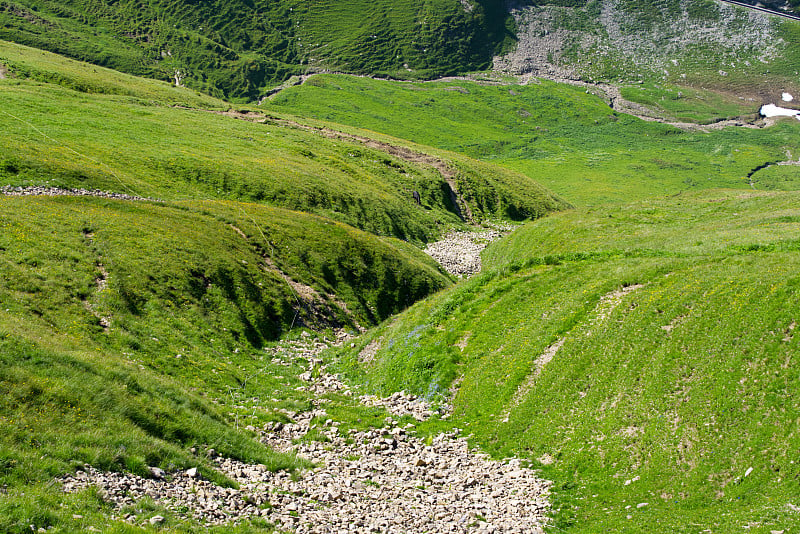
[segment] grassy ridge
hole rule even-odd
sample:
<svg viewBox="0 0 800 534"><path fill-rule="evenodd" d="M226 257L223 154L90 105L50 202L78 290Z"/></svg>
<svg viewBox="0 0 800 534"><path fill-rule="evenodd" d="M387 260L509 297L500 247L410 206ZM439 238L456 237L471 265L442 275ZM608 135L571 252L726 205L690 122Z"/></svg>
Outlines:
<svg viewBox="0 0 800 534"><path fill-rule="evenodd" d="M7 262L7 300L20 306L18 314L32 313L46 324L65 332L103 334L100 317L109 317L124 350L145 348L153 354L170 354L165 346L206 343L216 335L221 350L233 350L238 343L258 347L283 335L292 324L316 324L315 306L321 307L330 320L352 325L353 319L367 324L387 317L420 297L449 284L432 260L410 245L373 236L319 217L254 205L208 202L201 204L186 203L176 206L69 198L11 197L2 198L5 233L2 246ZM284 281L283 276L314 289L319 296L298 301L297 292ZM97 285L109 288L94 295ZM91 297L92 306L93 312L85 305Z"/></svg>
<svg viewBox="0 0 800 534"><path fill-rule="evenodd" d="M49 83L84 93L129 96L159 104L186 106L196 108L225 110L231 107L228 103L183 87L177 87L168 83L129 75L104 67L87 65L86 63L48 52L9 42L0 42L0 62L9 72L9 76Z"/></svg>
<svg viewBox="0 0 800 534"><path fill-rule="evenodd" d="M183 0L160 0L153 2L86 0L8 0L0 3L0 38L48 50L129 73L171 81L179 71L182 82L205 93L238 101L258 99L269 87L311 67L408 77L436 76L488 66L495 48L507 39L504 30L506 11L492 2L475 2L468 12L458 0L351 2L243 1L187 2Z"/></svg>
<svg viewBox="0 0 800 534"><path fill-rule="evenodd" d="M362 127L479 158L522 172L573 203L598 205L716 187L750 188L749 174L766 163L786 160L786 152L798 153L796 120L765 130L733 128L707 133L682 131L667 125L646 122L612 111L598 98L582 88L545 81L527 85L485 85L464 81L440 83L400 83L330 75L317 75L303 85L282 91L269 104L269 108ZM707 113L708 104L687 93L684 112ZM757 188L792 187L770 181L769 175L761 175Z"/></svg>
<svg viewBox="0 0 800 534"><path fill-rule="evenodd" d="M0 117L4 142L0 151L0 175L5 184L98 188L165 199L210 198L255 201L321 214L374 233L423 243L440 233L443 228L459 223L444 176L430 165L408 161L357 142L331 138L298 127L286 126L256 114L241 117L268 121L265 125L183 106L220 106L222 102L199 99L195 93L119 77L110 79L85 64L65 63L44 55L46 63L40 63L40 52L6 44L10 65L40 65L27 71L36 73L52 69L56 74L26 79L6 79L0 83L5 105ZM560 203L532 182L510 172L491 173L487 166L455 158L456 180L463 188L476 190L471 207L477 219L495 216L530 217L558 207ZM69 88L78 80L86 87L104 87L105 91L84 93L36 79L65 80ZM484 200L503 187L502 202ZM420 193L421 207L413 201L412 190ZM182 103L182 107L168 107L159 103ZM125 96L141 89L139 96Z"/></svg>
<svg viewBox="0 0 800 534"><path fill-rule="evenodd" d="M216 472L202 452L211 447L226 456L267 465L273 469L293 469L304 464L289 455L278 454L259 444L243 426L282 418L277 408L306 409L308 394L295 390L304 361L290 368L274 365L261 349L294 328L307 325L317 329L338 323L352 330L355 319L367 325L450 283L429 258L408 243L373 236L316 216L250 204L208 201L166 204L63 197L0 197L0 320L0 485L6 489L0 496L0 531L17 532L53 525L70 532L78 528L71 514L87 515L87 525L106 524L107 531L126 531L126 527L109 522L100 500L90 492L77 497L62 497L49 480L85 463L106 470L120 470L148 476L148 466L159 466L168 471L198 466L205 477L222 484L233 484ZM176 527L181 519L168 513L169 524Z"/></svg>
<svg viewBox="0 0 800 534"><path fill-rule="evenodd" d="M461 375L453 424L472 433L474 442L500 456L513 454L527 458L556 481L556 528L577 532L615 531L690 532L702 527L727 532L747 524L756 532L779 530L795 523L798 467L793 453L800 445L795 364L798 242L800 235L796 193L741 193L717 191L602 210L578 210L534 223L487 249L488 272L418 304L362 341L379 340L382 347L361 380L377 391L411 389L435 397ZM561 339L563 344L535 379L536 360ZM610 306L605 298L619 287L642 284Z"/></svg>

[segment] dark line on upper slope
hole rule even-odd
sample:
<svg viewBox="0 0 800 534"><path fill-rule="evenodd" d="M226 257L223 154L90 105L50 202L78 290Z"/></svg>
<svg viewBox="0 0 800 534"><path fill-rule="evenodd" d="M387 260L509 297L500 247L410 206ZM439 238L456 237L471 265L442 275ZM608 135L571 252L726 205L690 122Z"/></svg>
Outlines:
<svg viewBox="0 0 800 534"><path fill-rule="evenodd" d="M800 16L790 14L778 11L773 10L766 8L752 5L734 0L719 0L719 1L730 4L745 8L762 12L769 14L791 19L793 20L800 21Z"/></svg>

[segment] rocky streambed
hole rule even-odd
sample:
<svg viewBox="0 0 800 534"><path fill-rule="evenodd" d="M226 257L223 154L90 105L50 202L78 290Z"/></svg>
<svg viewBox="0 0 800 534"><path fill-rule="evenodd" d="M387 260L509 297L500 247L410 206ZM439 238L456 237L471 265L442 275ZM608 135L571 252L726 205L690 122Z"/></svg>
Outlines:
<svg viewBox="0 0 800 534"><path fill-rule="evenodd" d="M439 263L450 274L460 277L468 277L480 272L482 267L480 254L490 243L503 237L512 231L513 227L499 225L489 229L464 232L452 232L446 235L442 240L428 244L424 251Z"/></svg>
<svg viewBox="0 0 800 534"><path fill-rule="evenodd" d="M387 398L360 396L362 404L385 406L390 414L382 428L342 431L325 410L326 399L319 396L330 390L353 397L357 395L331 373L317 356L329 344L310 340L285 342L273 350L273 362L291 365L299 358L310 363L310 369L300 377L308 382L305 388L315 395L312 409L302 413L284 412L292 423L268 423L262 428L249 427L264 443L282 451L293 451L314 463L315 467L297 474L268 471L265 466L248 464L217 456L212 459L217 468L239 484L239 489L223 488L201 478L196 468L169 474L152 467L150 478L118 473L103 473L90 467L62 479L65 491L75 491L92 486L98 487L103 497L115 506L119 518L134 523L161 523L164 517L137 517L134 503L146 497L171 510L208 525L232 524L257 516L297 533L379 532L448 533L477 532L540 533L547 520L549 484L515 459L495 461L472 449L458 429L424 440L414 435L414 424L400 425L396 419L406 414L422 420L432 415L434 408L415 396L399 392ZM298 441L312 429L322 438L316 441ZM348 340L341 335L338 343Z"/></svg>

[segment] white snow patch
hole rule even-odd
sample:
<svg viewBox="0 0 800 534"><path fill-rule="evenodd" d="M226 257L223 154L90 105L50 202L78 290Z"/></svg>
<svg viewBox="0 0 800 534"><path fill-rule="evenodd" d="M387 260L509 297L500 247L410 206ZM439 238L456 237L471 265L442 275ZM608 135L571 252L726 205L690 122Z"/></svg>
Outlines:
<svg viewBox="0 0 800 534"><path fill-rule="evenodd" d="M800 111L784 108L779 107L773 104L769 104L762 106L760 114L765 117L794 117L800 120Z"/></svg>
<svg viewBox="0 0 800 534"><path fill-rule="evenodd" d="M794 100L794 97L790 93L784 92L782 94L782 100L785 102L790 102Z"/></svg>

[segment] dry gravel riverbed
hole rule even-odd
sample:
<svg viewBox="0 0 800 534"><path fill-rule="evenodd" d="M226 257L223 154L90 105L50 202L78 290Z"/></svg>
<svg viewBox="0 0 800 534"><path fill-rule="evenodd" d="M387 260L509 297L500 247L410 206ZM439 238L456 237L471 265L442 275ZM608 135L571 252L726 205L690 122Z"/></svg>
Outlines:
<svg viewBox="0 0 800 534"><path fill-rule="evenodd" d="M494 228L464 232L452 232L446 235L442 240L428 244L424 251L440 264L450 274L460 277L468 277L480 272L482 267L480 254L490 243L503 237L513 230L513 226L497 225Z"/></svg>
<svg viewBox="0 0 800 534"><path fill-rule="evenodd" d="M300 477L284 472L268 472L264 466L247 464L221 457L213 458L218 469L239 483L240 490L222 488L202 479L194 469L169 474L152 467L152 479L117 473L104 473L89 467L62 479L65 491L75 491L96 485L126 522L160 524L162 517L140 518L130 512L124 515L119 510L146 497L179 514L191 516L203 524L230 524L258 515L284 529L300 533L378 532L439 533L485 532L540 533L547 519L549 484L515 459L495 461L469 447L467 440L456 432L443 433L426 442L413 435L413 425L399 425L393 417L388 417L382 429L343 432L325 413L325 399L313 400L313 410L300 413L287 412L293 423L270 423L260 429L250 428L260 434L263 442L279 450L293 450L318 466L300 473ZM308 382L307 390L318 395L330 390L354 397L354 393L334 375L329 374L317 354L329 345L308 339L283 343L272 351L273 362L288 365L300 357L312 367L300 377ZM368 405L383 405L395 416L410 414L419 420L431 416L432 408L419 398L398 392L390 397L361 396L359 400ZM295 442L316 427L329 441ZM340 334L338 343L348 340Z"/></svg>

